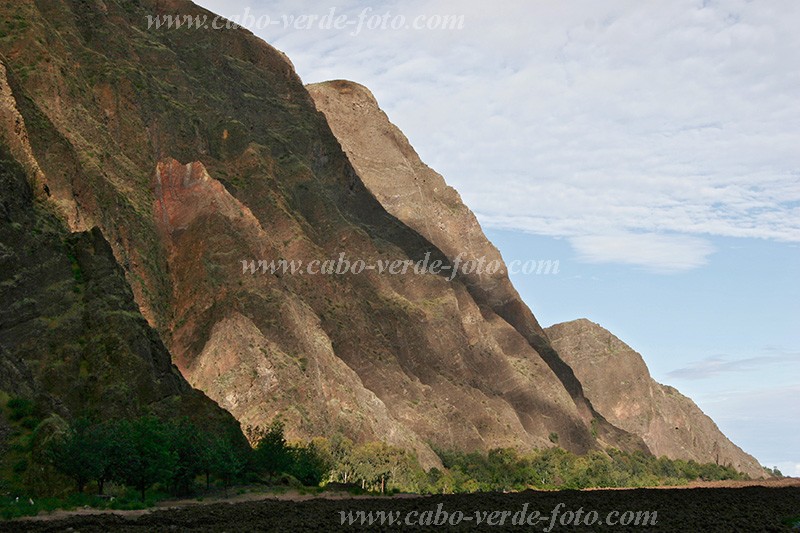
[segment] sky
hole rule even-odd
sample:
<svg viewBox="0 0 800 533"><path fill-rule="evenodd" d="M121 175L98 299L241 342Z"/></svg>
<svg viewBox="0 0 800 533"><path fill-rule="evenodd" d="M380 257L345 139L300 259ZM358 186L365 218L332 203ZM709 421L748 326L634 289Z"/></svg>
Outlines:
<svg viewBox="0 0 800 533"><path fill-rule="evenodd" d="M654 378L682 390L713 418L727 436L766 465L800 477L800 133L800 2L787 1L504 1L498 7L472 0L338 1L199 0L200 5L241 23L289 56L304 83L346 78L369 86L389 118L402 129L423 159L457 189L507 261L541 259L559 260L558 274L512 276L516 287L544 326L584 316L601 324L642 354Z"/></svg>

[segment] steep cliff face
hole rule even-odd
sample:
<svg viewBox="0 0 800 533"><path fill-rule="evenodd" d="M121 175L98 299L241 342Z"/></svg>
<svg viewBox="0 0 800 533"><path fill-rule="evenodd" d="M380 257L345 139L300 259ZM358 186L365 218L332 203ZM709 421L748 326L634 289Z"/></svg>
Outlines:
<svg viewBox="0 0 800 533"><path fill-rule="evenodd" d="M489 309L515 330L547 365L571 397L584 422L590 423L601 439L617 443L626 442L634 446L637 439L625 435L609 424L591 406L573 372L552 348L545 333L510 281L506 267L497 249L485 236L475 216L463 203L457 191L447 185L443 177L423 163L403 133L388 118L368 88L350 81L336 80L307 86L318 110L323 113L357 174L369 190L388 211L439 248L454 265L465 264L472 266L460 270L460 277L476 303L483 308ZM491 265L500 265L495 270Z"/></svg>
<svg viewBox="0 0 800 533"><path fill-rule="evenodd" d="M71 234L45 204L34 199L28 175L12 154L5 133L0 138L0 310L0 392L34 400L45 409L67 417L81 416L116 417L154 412L167 417L191 416L213 427L235 427L235 420L199 391L192 389L172 364L170 354L139 312L129 287L108 243L98 229Z"/></svg>
<svg viewBox="0 0 800 533"><path fill-rule="evenodd" d="M713 421L701 411L693 401L672 387L660 384L652 379L641 355L600 326L584 319L551 326L546 330L558 352L573 369L583 384L587 396L599 412L615 425L641 436L654 455L672 458L729 465L753 477L764 477L764 472L756 459L747 454L725 437Z"/></svg>
<svg viewBox="0 0 800 533"><path fill-rule="evenodd" d="M427 465L437 461L429 445L474 449L551 446L549 435L557 433L560 445L579 453L608 444L630 449L645 446L633 436L612 426L592 411L571 371L555 354L530 311L522 304L506 278L448 278L432 274L388 275L369 270L359 275L243 274L241 261L286 259L305 262L340 257L368 262L438 260L446 264L465 241L445 239L447 232L430 232L380 197L366 176L356 171L284 55L242 30L147 29L147 15L208 13L185 1L26 1L0 5L3 19L26 21L12 26L0 40L3 63L16 81L9 85L27 129L31 168L40 170L33 189L77 231L98 225L123 267L139 308L167 345L176 364L191 384L205 391L244 424L264 424L280 413L296 438L341 431L357 439L380 439L416 450ZM484 241L468 252L498 256L454 193L443 188L441 200L461 212L456 222ZM599 442L590 431L593 418L602 430Z"/></svg>

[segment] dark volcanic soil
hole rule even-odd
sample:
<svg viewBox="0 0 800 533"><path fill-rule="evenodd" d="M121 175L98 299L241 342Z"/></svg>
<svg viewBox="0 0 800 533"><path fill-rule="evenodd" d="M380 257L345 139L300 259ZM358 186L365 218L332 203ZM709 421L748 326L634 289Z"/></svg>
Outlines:
<svg viewBox="0 0 800 533"><path fill-rule="evenodd" d="M793 531L791 523L800 519L800 486L775 487L652 489L542 492L529 491L515 494L486 494L435 496L414 498L318 499L305 501L267 500L231 504L225 503L202 505L153 512L133 518L112 514L74 516L67 519L36 521L19 521L0 523L0 531L64 532L73 531L82 533L108 531L137 532L166 531L212 531L216 532L269 531L387 531L392 530L439 531L458 530L518 531L523 530L543 531L549 526L552 510L562 503L553 531L689 531L718 532ZM357 525L341 525L339 511L400 511L401 521L411 512L436 511L438 504L450 514L461 510L468 519L455 526ZM529 514L537 509L544 517L532 527L509 524L513 516L506 517L504 525L476 525L476 511L520 511L527 502ZM601 523L609 512L640 511L657 511L657 526L608 526ZM601 520L593 526L560 526L558 521L583 508L583 515L596 510Z"/></svg>

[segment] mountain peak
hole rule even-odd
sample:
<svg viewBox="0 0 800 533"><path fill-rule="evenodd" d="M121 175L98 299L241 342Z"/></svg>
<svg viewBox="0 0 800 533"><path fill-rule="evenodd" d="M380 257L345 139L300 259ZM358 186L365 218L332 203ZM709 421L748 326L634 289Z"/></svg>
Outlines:
<svg viewBox="0 0 800 533"><path fill-rule="evenodd" d="M753 477L764 477L764 472L757 460L743 451L726 437L712 420L689 398L679 393L675 388L657 383L651 376L642 356L603 327L586 319L581 319L550 326L546 331L553 345L583 384L586 394L593 406L613 424L641 436L653 454L672 458L729 465Z"/></svg>
<svg viewBox="0 0 800 533"><path fill-rule="evenodd" d="M340 79L336 79L307 85L306 88L313 93L322 90L335 90L341 96L345 96L351 101L356 101L360 100L368 102L378 108L377 100L369 88L355 81Z"/></svg>

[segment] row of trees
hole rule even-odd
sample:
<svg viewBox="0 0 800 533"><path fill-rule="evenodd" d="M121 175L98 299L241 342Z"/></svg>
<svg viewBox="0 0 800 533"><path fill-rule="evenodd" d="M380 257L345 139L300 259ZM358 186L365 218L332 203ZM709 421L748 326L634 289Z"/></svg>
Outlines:
<svg viewBox="0 0 800 533"><path fill-rule="evenodd" d="M132 486L141 492L143 500L148 487L158 483L172 494L181 495L189 493L198 477L203 477L207 486L213 476L227 488L235 481L254 480L277 483L285 474L307 486L317 486L325 482L340 483L375 492L401 491L424 492L428 485L426 475L413 453L379 442L371 442L356 446L350 439L337 434L329 438L316 438L308 443L288 443L284 434L284 426L278 419L266 428L249 428L248 434L255 447L240 446L234 437L226 438L202 431L188 420L164 421L149 416L130 420L119 420L97 423L80 418L52 436L45 447L45 456L50 464L73 481L76 490L81 493L90 482L95 482L100 495L108 481Z"/></svg>
<svg viewBox="0 0 800 533"><path fill-rule="evenodd" d="M72 481L77 492L83 492L88 484L95 483L99 494L103 494L106 483L123 484L137 489L144 501L147 489L157 483L173 495L184 495L191 492L198 478L204 479L208 488L213 477L227 489L232 483L242 481L285 482L284 475L306 486L317 486L324 482L336 482L359 486L364 490L382 492L393 490L420 491L425 487L425 475L412 453L377 442L356 446L347 438L337 435L330 439L317 438L308 443L288 443L284 434L284 426L278 419L266 428L249 428L248 433L255 446L242 445L235 435L223 436L204 431L188 420L166 421L150 416L140 418L115 420L98 423L82 418L54 430L44 446L43 456L46 462Z"/></svg>
<svg viewBox="0 0 800 533"><path fill-rule="evenodd" d="M317 486L323 483L340 483L375 492L401 491L419 493L442 493L517 490L545 488L625 487L683 483L695 480L739 479L743 476L730 467L654 457L640 452L630 453L613 450L578 456L557 447L522 454L512 449L496 449L484 454L453 451L438 451L444 467L426 472L412 453L380 442L357 445L339 434L305 443L287 443L283 424L278 420L266 428L250 429L249 436L256 444L251 448L232 435L218 435L201 430L188 420L166 421L147 416L135 419L92 423L85 419L77 419L64 430L53 434L46 446L46 457L55 468L72 480L77 491L81 493L89 482L95 482L100 494L108 481L136 488L144 501L146 489L157 483L172 494L181 495L191 492L198 479L203 479L207 487L213 477L226 489L236 481L259 481L273 483L286 475L307 486Z"/></svg>
<svg viewBox="0 0 800 533"><path fill-rule="evenodd" d="M701 480L744 479L743 475L731 467L708 463L660 458L640 452L628 453L613 449L606 452L595 452L579 456L557 447L553 447L528 454L521 454L512 449L495 449L486 454L451 451L439 453L446 471L429 473L429 482L437 491L448 492L494 491L501 490L523 490L527 488L569 488L576 489L594 487L628 487L684 484L690 481Z"/></svg>
<svg viewBox="0 0 800 533"><path fill-rule="evenodd" d="M204 479L207 489L213 477L227 490L234 482L251 481L271 483L286 481L285 476L307 486L317 486L329 479L335 460L326 439L316 439L309 443L287 443L283 423L278 419L266 428L249 428L249 436L256 446L250 447L236 434L222 435L202 430L189 420L165 421L152 416L146 416L134 419L121 419L97 423L81 418L52 432L44 447L43 457L55 469L73 481L76 490L81 493L90 482L96 483L98 493L102 494L107 481L126 485L138 489L144 501L147 489L157 483L173 495L191 494L198 478ZM375 481L377 474L371 472L369 479Z"/></svg>
<svg viewBox="0 0 800 533"><path fill-rule="evenodd" d="M82 492L88 483L95 482L99 494L103 494L105 483L112 482L123 484L136 488L144 501L146 489L159 482L172 494L181 495L189 493L198 477L203 475L208 486L213 475L227 487L245 470L248 462L247 450L235 435L218 435L202 431L187 419L175 421L163 421L150 415L135 419L124 419L95 423L83 418L76 420L61 431L53 433L45 445L44 456L56 469L73 481L78 492Z"/></svg>

